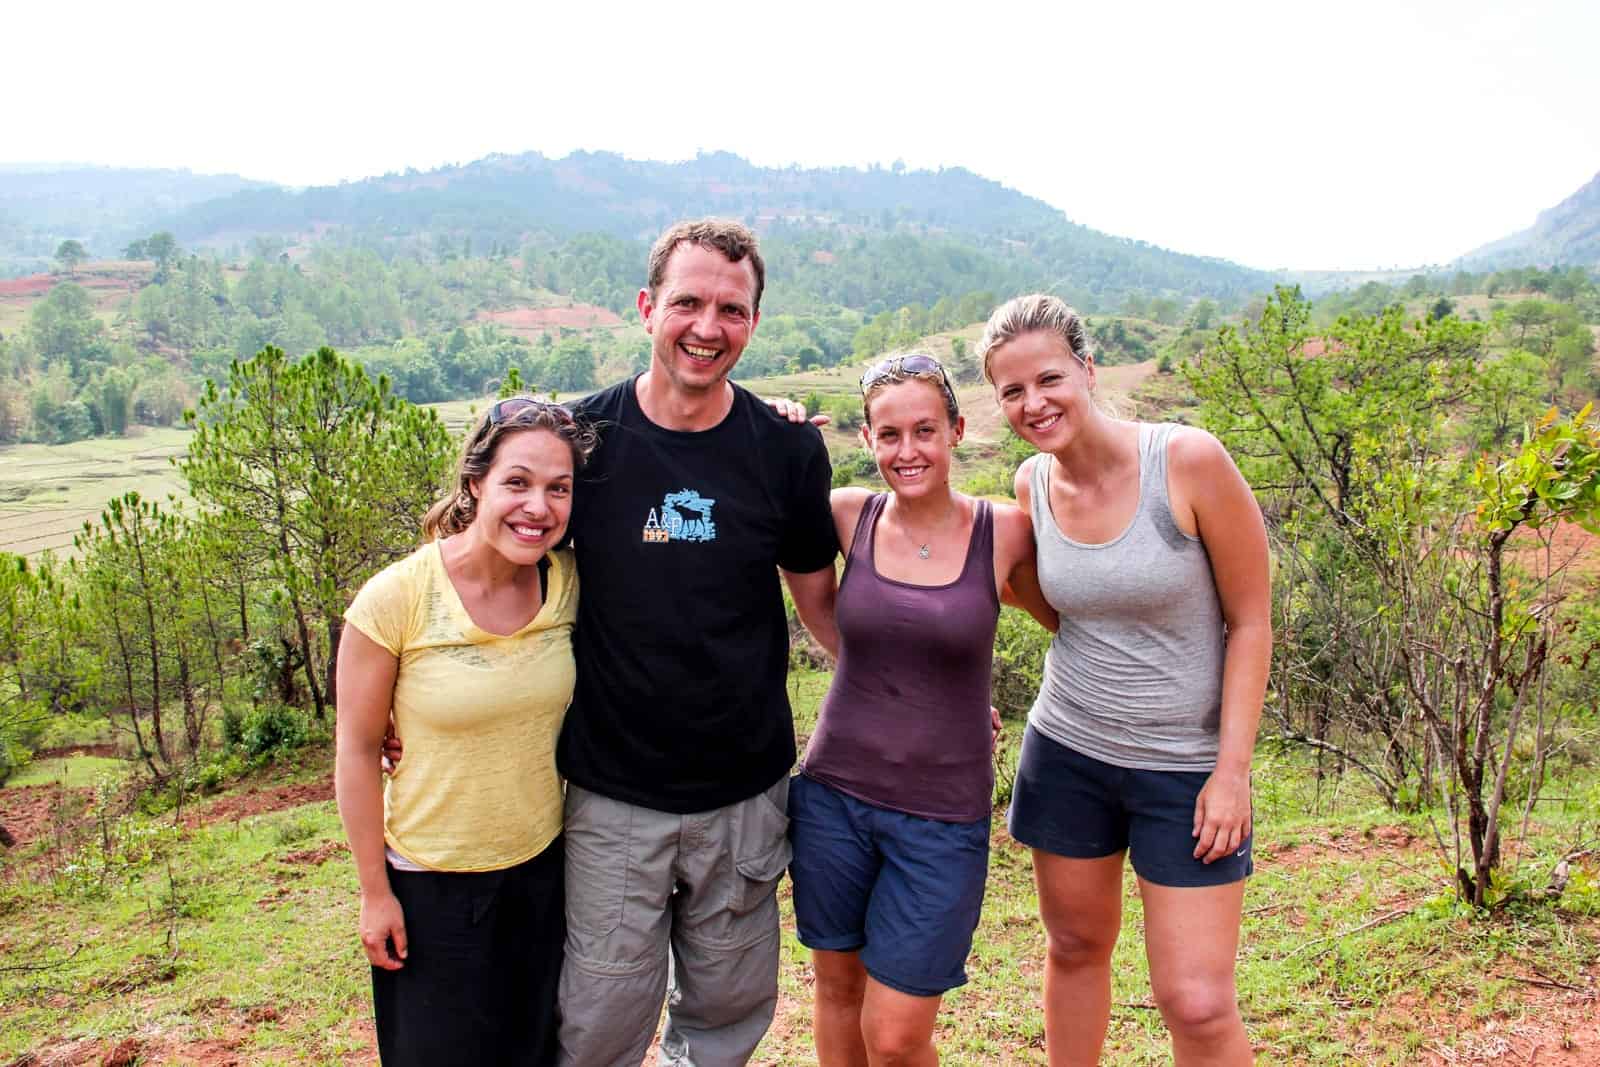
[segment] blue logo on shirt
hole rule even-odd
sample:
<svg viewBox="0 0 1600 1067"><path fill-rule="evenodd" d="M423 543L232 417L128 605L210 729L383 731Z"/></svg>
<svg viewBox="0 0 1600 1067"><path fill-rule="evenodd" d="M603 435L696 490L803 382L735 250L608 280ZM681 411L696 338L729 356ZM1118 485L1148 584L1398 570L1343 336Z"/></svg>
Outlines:
<svg viewBox="0 0 1600 1067"><path fill-rule="evenodd" d="M658 516L656 509L651 510L644 527L643 540L647 543L661 543L670 540L697 542L709 542L716 539L716 525L710 513L716 500L704 498L692 490L684 489L666 494Z"/></svg>

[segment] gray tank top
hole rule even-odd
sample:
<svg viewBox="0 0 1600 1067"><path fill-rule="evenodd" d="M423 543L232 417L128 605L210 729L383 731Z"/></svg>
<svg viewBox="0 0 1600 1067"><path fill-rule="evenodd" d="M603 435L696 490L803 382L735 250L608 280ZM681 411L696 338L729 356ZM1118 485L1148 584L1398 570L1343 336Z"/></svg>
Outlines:
<svg viewBox="0 0 1600 1067"><path fill-rule="evenodd" d="M1166 449L1174 424L1139 424L1140 495L1135 515L1123 533L1102 544L1081 544L1063 535L1048 504L1052 456L1042 455L1031 469L1031 502L1039 578L1044 596L1060 615L1060 627L1047 653L1041 689L1029 717L1030 725L1053 740L1106 763L1132 768L1159 770L1212 770L1217 760L1224 636L1224 625L1208 557L1199 539L1186 534L1175 524L1168 501Z"/></svg>

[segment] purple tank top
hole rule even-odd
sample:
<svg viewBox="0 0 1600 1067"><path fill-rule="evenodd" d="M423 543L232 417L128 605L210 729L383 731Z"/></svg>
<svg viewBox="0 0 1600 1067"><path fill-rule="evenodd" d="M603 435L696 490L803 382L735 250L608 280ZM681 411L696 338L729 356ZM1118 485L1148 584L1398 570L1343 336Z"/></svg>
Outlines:
<svg viewBox="0 0 1600 1067"><path fill-rule="evenodd" d="M877 493L864 504L835 603L842 652L802 766L806 774L869 804L917 816L951 822L968 822L989 817L993 791L992 736L990 712L992 658L999 604L995 590L992 513L988 502L979 501L963 571L952 584L921 586L880 577L874 563L875 528L889 495Z"/></svg>

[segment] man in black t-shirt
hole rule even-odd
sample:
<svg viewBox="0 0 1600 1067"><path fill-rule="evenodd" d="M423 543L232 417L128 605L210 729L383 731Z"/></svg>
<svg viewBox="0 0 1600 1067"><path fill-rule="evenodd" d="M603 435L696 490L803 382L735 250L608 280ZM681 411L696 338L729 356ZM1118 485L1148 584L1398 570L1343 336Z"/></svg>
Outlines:
<svg viewBox="0 0 1600 1067"><path fill-rule="evenodd" d="M637 1067L651 1039L670 976L672 989L662 1041L662 1062L703 1066L746 1063L774 1015L779 942L775 889L789 858L784 810L795 744L786 690L787 628L777 574L781 567L803 622L829 625L837 545L828 500L831 471L821 437L812 426L790 424L727 378L758 323L764 269L753 234L737 223L709 220L673 226L656 242L638 308L653 346L649 371L579 402L576 411L599 429L602 442L578 480L571 523L581 585L576 633L577 689L558 746L558 767L567 780L567 949L562 978L562 1064L577 1067Z"/></svg>

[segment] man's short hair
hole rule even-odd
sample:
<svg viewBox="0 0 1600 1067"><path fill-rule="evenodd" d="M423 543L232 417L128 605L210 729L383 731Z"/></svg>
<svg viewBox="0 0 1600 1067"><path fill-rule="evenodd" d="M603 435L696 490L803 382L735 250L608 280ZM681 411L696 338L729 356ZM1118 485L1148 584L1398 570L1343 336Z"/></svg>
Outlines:
<svg viewBox="0 0 1600 1067"><path fill-rule="evenodd" d="M671 255L680 244L689 243L718 251L732 263L737 263L749 257L755 277L752 311L758 313L765 280L765 269L755 234L737 221L715 218L677 222L659 236L651 250L648 262L648 288L653 302L656 297Z"/></svg>

